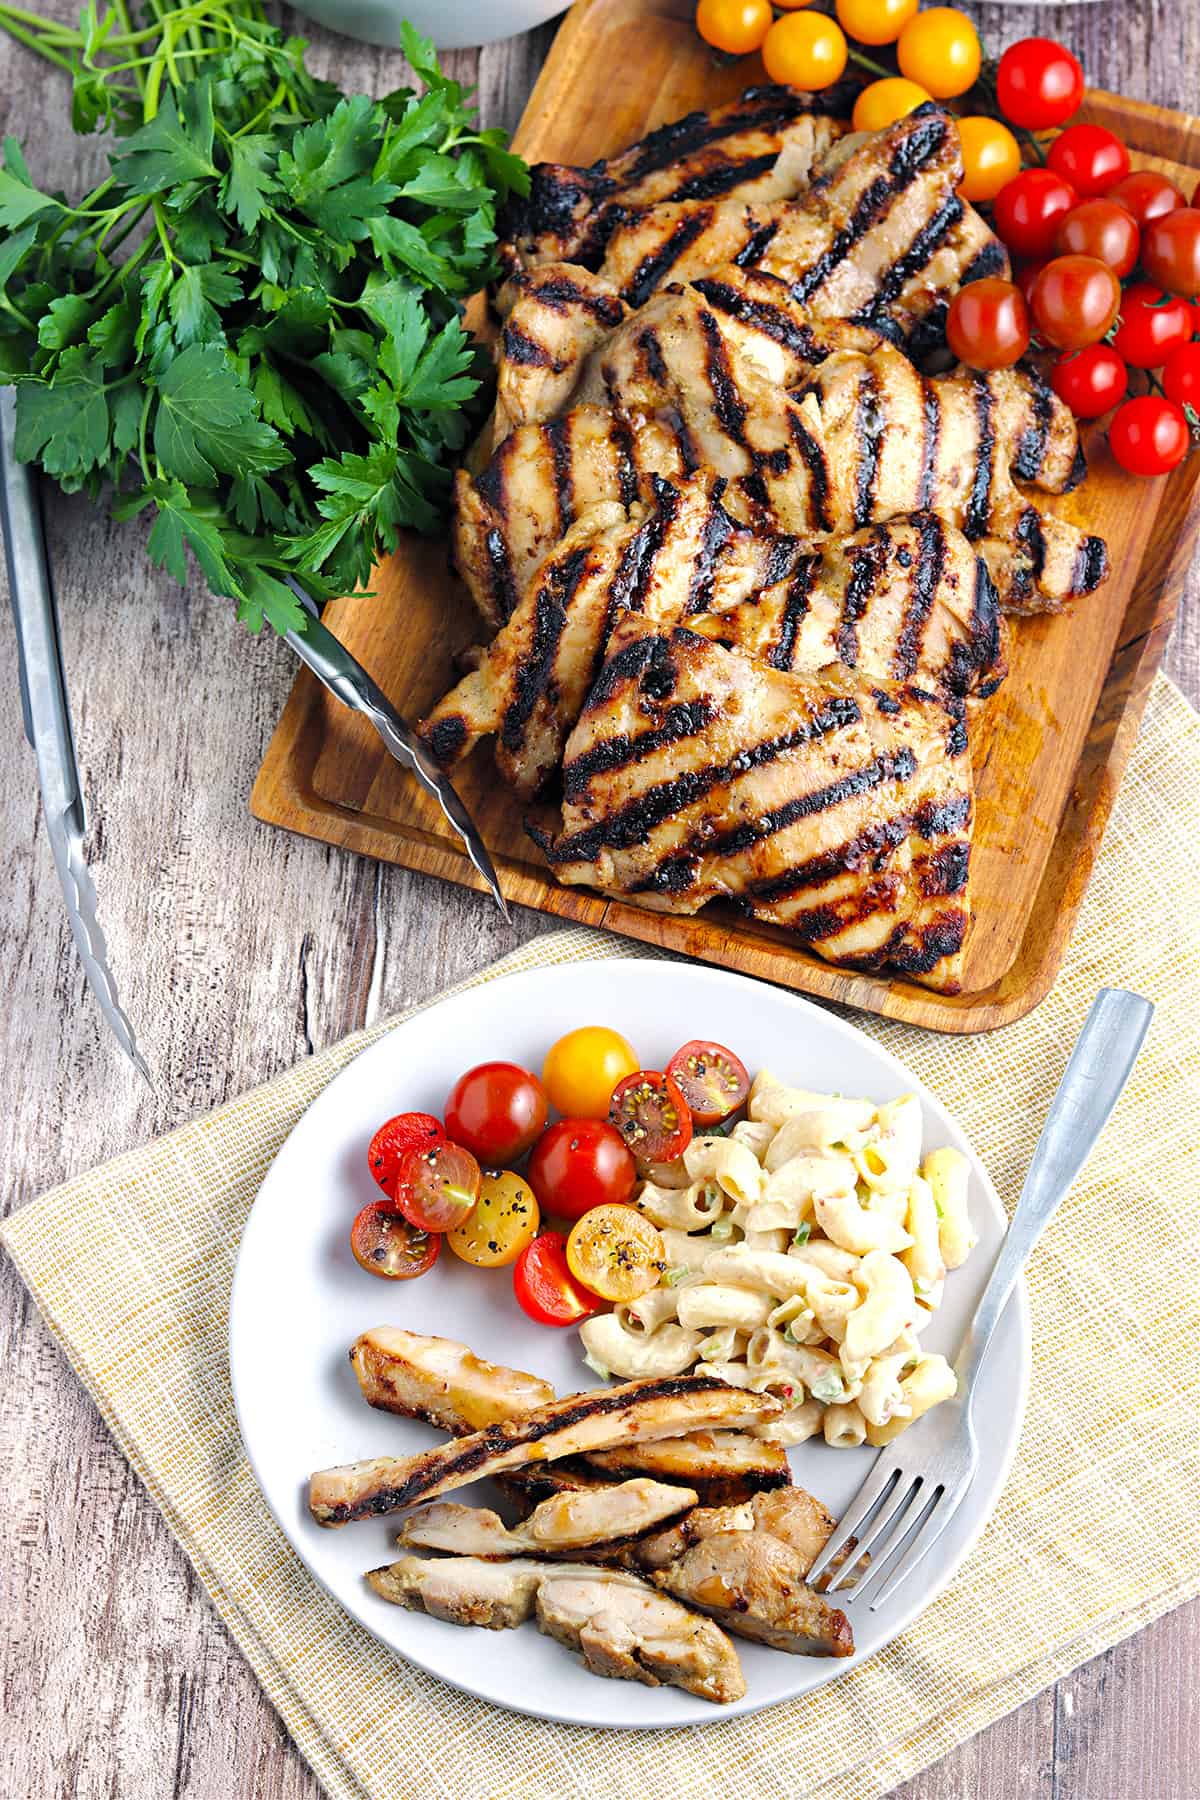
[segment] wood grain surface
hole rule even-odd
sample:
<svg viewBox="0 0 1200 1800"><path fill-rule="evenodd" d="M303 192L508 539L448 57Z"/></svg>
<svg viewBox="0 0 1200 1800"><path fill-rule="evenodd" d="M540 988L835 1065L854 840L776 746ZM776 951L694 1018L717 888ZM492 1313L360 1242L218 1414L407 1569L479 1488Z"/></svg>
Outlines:
<svg viewBox="0 0 1200 1800"><path fill-rule="evenodd" d="M4 1208L226 1099L366 1021L418 1000L553 924L519 911L511 935L482 897L254 824L245 800L294 673L283 647L247 637L198 586L184 594L147 564L137 527L114 527L79 500L51 499L49 530L92 824L90 851L115 968L158 1085L152 1097L123 1065L83 989L38 812L33 762L22 740L9 612L0 606L0 737L8 759L0 796L1 1160ZM6 1373L0 1428L0 1797L28 1800L314 1800L320 1793L166 1530L6 1264L0 1267L0 1330ZM1200 1722L1200 1603L1180 1610L1069 1677L900 1790L903 1800L1194 1800ZM1200 9L1181 0L1105 0L1089 7L981 7L984 40L993 47L1037 29L1073 43L1094 81L1167 106L1194 108L1200 67ZM36 176L75 191L99 161L99 145L71 137L60 79L5 40L0 45L0 118L29 144ZM456 74L478 79L487 122L515 123L552 35L553 28L452 60ZM399 58L311 30L317 61L347 88L383 92L401 77ZM1195 572L1165 667L1200 701L1200 571ZM41 10L70 17L74 0L40 0Z"/></svg>

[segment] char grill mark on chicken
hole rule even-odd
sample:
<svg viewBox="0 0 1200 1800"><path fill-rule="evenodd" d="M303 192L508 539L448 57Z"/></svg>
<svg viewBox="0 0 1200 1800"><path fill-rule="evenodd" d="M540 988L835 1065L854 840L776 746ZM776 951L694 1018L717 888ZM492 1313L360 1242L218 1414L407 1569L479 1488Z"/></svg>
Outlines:
<svg viewBox="0 0 1200 1800"><path fill-rule="evenodd" d="M953 119L941 108L929 102L881 133L844 140L829 152L805 189L792 198L736 203L660 205L614 230L600 271L631 306L642 306L665 281L687 281L727 263L763 270L785 280L794 298L816 315L845 318L875 328L901 345L932 330L958 286L985 273L1008 274L1008 255L982 219L956 192L962 177L961 152Z"/></svg>
<svg viewBox="0 0 1200 1800"><path fill-rule="evenodd" d="M847 687L765 668L679 627L664 631L628 615L613 633L608 656L566 747L562 830L555 840L536 834L559 880L688 914L716 898L730 899L756 919L785 926L825 958L846 967L896 970L948 992L959 987L966 930L972 783L962 711L948 710L914 690L884 685ZM692 736L664 744L660 726L668 709L706 704L708 721Z"/></svg>
<svg viewBox="0 0 1200 1800"><path fill-rule="evenodd" d="M750 89L726 107L693 113L664 125L618 155L583 168L544 162L532 166L529 195L510 203L501 222L500 262L505 278L546 262L568 260L597 269L614 228L663 202L706 203L726 197L742 203L797 191L818 159L848 128L830 113L848 109L852 91L848 86L812 96L781 86L765 85Z"/></svg>

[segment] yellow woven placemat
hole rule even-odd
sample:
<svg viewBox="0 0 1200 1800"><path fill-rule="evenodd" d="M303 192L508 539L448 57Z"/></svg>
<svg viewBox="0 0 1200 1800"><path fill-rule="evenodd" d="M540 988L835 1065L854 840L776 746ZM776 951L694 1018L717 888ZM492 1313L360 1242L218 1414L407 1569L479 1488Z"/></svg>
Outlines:
<svg viewBox="0 0 1200 1800"><path fill-rule="evenodd" d="M424 1800L431 1796L555 1800L601 1793L622 1800L759 1799L872 1800L1070 1669L1200 1589L1200 815L1200 720L1165 679L1158 680L1065 967L1051 996L1029 1018L994 1035L952 1040L865 1016L857 1022L916 1070L963 1123L1011 1207L1051 1094L1096 988L1106 982L1142 990L1158 1007L1147 1046L1107 1134L1039 1247L1030 1276L1035 1352L1029 1411L1017 1462L991 1524L957 1579L898 1644L820 1693L761 1715L674 1733L621 1734L542 1723L476 1703L392 1656L350 1621L304 1571L262 1504L240 1445L226 1363L226 1309L240 1231L261 1180L289 1129L326 1082L389 1023L348 1039L245 1097L35 1201L10 1220L2 1237L38 1304L320 1780L337 1800ZM650 952L576 928L538 939L464 985L535 966Z"/></svg>

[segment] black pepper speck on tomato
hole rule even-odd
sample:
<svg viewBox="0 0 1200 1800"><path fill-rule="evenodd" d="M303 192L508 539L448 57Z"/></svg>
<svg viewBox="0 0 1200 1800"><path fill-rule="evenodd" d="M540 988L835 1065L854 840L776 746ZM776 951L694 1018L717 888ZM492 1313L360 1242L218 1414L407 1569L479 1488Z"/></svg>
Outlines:
<svg viewBox="0 0 1200 1800"><path fill-rule="evenodd" d="M660 1071L640 1070L623 1080L613 1091L609 1116L630 1151L642 1163L669 1162L683 1154L692 1138L693 1128L690 1111L678 1084L671 1076Z"/></svg>

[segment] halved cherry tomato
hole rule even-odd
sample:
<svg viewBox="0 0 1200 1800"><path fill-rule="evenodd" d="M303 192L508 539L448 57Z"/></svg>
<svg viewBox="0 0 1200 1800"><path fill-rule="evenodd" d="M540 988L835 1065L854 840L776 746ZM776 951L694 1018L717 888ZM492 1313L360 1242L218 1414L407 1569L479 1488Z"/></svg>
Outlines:
<svg viewBox="0 0 1200 1800"><path fill-rule="evenodd" d="M1142 236L1141 259L1148 277L1170 292L1192 299L1200 293L1200 209L1186 207L1174 210L1150 221Z"/></svg>
<svg viewBox="0 0 1200 1800"><path fill-rule="evenodd" d="M629 1150L643 1163L671 1161L683 1154L693 1135L692 1118L683 1094L673 1076L657 1071L640 1070L620 1083L614 1091L610 1108L610 1121L620 1133Z"/></svg>
<svg viewBox="0 0 1200 1800"><path fill-rule="evenodd" d="M1053 252L1056 233L1061 219L1077 204L1077 195L1071 185L1047 168L1025 169L1005 185L996 196L994 218L996 233L1017 257L1035 259L1048 257Z"/></svg>
<svg viewBox="0 0 1200 1800"><path fill-rule="evenodd" d="M854 104L851 123L854 131L880 131L932 99L929 93L917 84L902 77L885 77L870 83L859 92Z"/></svg>
<svg viewBox="0 0 1200 1800"><path fill-rule="evenodd" d="M411 1151L431 1148L446 1139L446 1132L436 1118L425 1112L410 1112L394 1116L376 1131L369 1146L368 1159L372 1174L378 1186L393 1199L396 1194L395 1178L401 1160Z"/></svg>
<svg viewBox="0 0 1200 1800"><path fill-rule="evenodd" d="M1070 352L1057 359L1051 372L1051 384L1054 391L1078 418L1098 418L1121 401L1127 392L1128 374L1126 364L1109 344L1097 343L1076 352Z"/></svg>
<svg viewBox="0 0 1200 1800"><path fill-rule="evenodd" d="M1029 37L1014 43L1003 52L996 71L996 88L998 104L1006 117L1018 126L1035 131L1061 125L1077 111L1083 98L1084 80L1082 66L1074 55L1057 41L1041 37Z"/></svg>
<svg viewBox="0 0 1200 1800"><path fill-rule="evenodd" d="M1163 367L1162 381L1167 397L1180 406L1190 407L1200 415L1200 344L1194 341L1183 345L1172 352Z"/></svg>
<svg viewBox="0 0 1200 1800"><path fill-rule="evenodd" d="M1121 299L1119 324L1113 339L1114 350L1131 366L1144 369L1160 367L1175 349L1191 340L1194 319L1192 309L1187 300L1167 295L1161 288L1140 281L1125 288Z"/></svg>
<svg viewBox="0 0 1200 1800"><path fill-rule="evenodd" d="M957 120L964 171L958 190L961 196L972 203L991 202L1005 184L1019 173L1021 166L1021 152L1016 139L1004 124L987 116L968 115Z"/></svg>
<svg viewBox="0 0 1200 1800"><path fill-rule="evenodd" d="M677 1051L668 1063L666 1072L677 1084L696 1126L707 1129L728 1117L743 1104L749 1091L750 1079L745 1066L735 1054L719 1043L706 1040L690 1040Z"/></svg>
<svg viewBox="0 0 1200 1800"><path fill-rule="evenodd" d="M566 1260L566 1238L560 1232L548 1230L535 1237L520 1254L514 1266L513 1279L515 1296L523 1311L537 1323L558 1328L574 1324L602 1309L601 1301L575 1281Z"/></svg>
<svg viewBox="0 0 1200 1800"><path fill-rule="evenodd" d="M1104 338L1115 320L1121 301L1121 287L1113 270L1093 256L1067 255L1054 258L1041 272L1033 289L1031 310L1040 335L1056 348L1068 350L1081 349Z"/></svg>
<svg viewBox="0 0 1200 1800"><path fill-rule="evenodd" d="M845 69L848 52L846 38L836 21L824 15L802 11L786 14L772 25L762 45L762 56L765 69L771 80L805 91L823 90L839 80Z"/></svg>
<svg viewBox="0 0 1200 1800"><path fill-rule="evenodd" d="M497 1061L480 1064L460 1077L446 1102L445 1117L448 1135L487 1164L508 1164L528 1150L547 1124L548 1098L538 1078L516 1064Z"/></svg>
<svg viewBox="0 0 1200 1800"><path fill-rule="evenodd" d="M359 1265L374 1275L393 1280L412 1279L425 1273L437 1259L441 1249L441 1236L420 1231L398 1209L392 1200L382 1199L365 1205L355 1218L351 1232L351 1249Z"/></svg>
<svg viewBox="0 0 1200 1800"><path fill-rule="evenodd" d="M601 1298L617 1304L632 1302L658 1285L667 1265L665 1245L658 1229L631 1205L606 1205L592 1209L575 1223L567 1240L566 1254L569 1269L576 1280Z"/></svg>
<svg viewBox="0 0 1200 1800"><path fill-rule="evenodd" d="M513 1263L535 1236L540 1222L540 1212L530 1184L517 1174L507 1170L483 1171L478 1200L465 1220L447 1233L447 1243L454 1254L467 1263L484 1268L495 1268Z"/></svg>
<svg viewBox="0 0 1200 1800"><path fill-rule="evenodd" d="M877 46L895 42L904 27L917 13L919 0L836 0L836 16L847 35L862 44Z"/></svg>
<svg viewBox="0 0 1200 1800"><path fill-rule="evenodd" d="M628 1201L638 1176L635 1163L620 1134L610 1124L588 1118L568 1118L551 1125L535 1147L529 1163L529 1180L544 1212L573 1221L595 1205Z"/></svg>
<svg viewBox="0 0 1200 1800"><path fill-rule="evenodd" d="M475 1206L480 1194L481 1172L478 1162L469 1151L452 1142L445 1141L426 1151L409 1152L398 1169L396 1203L407 1219L420 1231L440 1233L459 1227Z"/></svg>
<svg viewBox="0 0 1200 1800"><path fill-rule="evenodd" d="M1145 395L1127 401L1117 409L1109 428L1109 440L1113 455L1122 468L1133 474L1151 476L1167 473L1182 461L1190 446L1191 440L1187 418L1181 406L1155 395Z"/></svg>
<svg viewBox="0 0 1200 1800"><path fill-rule="evenodd" d="M1084 123L1070 126L1062 132L1050 147L1046 158L1047 166L1072 185L1081 196L1093 196L1105 193L1129 172L1130 160L1127 148L1113 133L1098 125Z"/></svg>
<svg viewBox="0 0 1200 1800"><path fill-rule="evenodd" d="M1095 197L1072 208L1058 223L1055 241L1056 251L1093 257L1109 266L1120 279L1130 273L1138 261L1140 235L1133 217L1118 203Z"/></svg>
<svg viewBox="0 0 1200 1800"><path fill-rule="evenodd" d="M951 350L959 360L973 368L990 369L1009 367L1016 363L1030 345L1029 313L1024 297L1016 285L996 277L986 277L962 287L952 300L946 318L946 336Z"/></svg>
<svg viewBox="0 0 1200 1800"><path fill-rule="evenodd" d="M919 84L937 99L951 98L966 92L978 80L981 64L981 49L978 35L971 20L956 8L937 6L915 15L903 28L897 42L897 58L901 73Z"/></svg>
<svg viewBox="0 0 1200 1800"><path fill-rule="evenodd" d="M749 54L760 47L772 23L773 14L768 0L699 0L695 19L698 35L715 48L731 55Z"/></svg>
<svg viewBox="0 0 1200 1800"><path fill-rule="evenodd" d="M613 1029L600 1026L586 1026L569 1032L552 1046L545 1060L542 1079L552 1105L565 1117L606 1119L613 1089L619 1081L638 1067L639 1059L629 1042Z"/></svg>
<svg viewBox="0 0 1200 1800"><path fill-rule="evenodd" d="M1153 219L1167 214L1185 204L1183 196L1179 189L1164 176L1150 170L1137 170L1123 177L1108 190L1107 197L1126 208L1142 230Z"/></svg>

